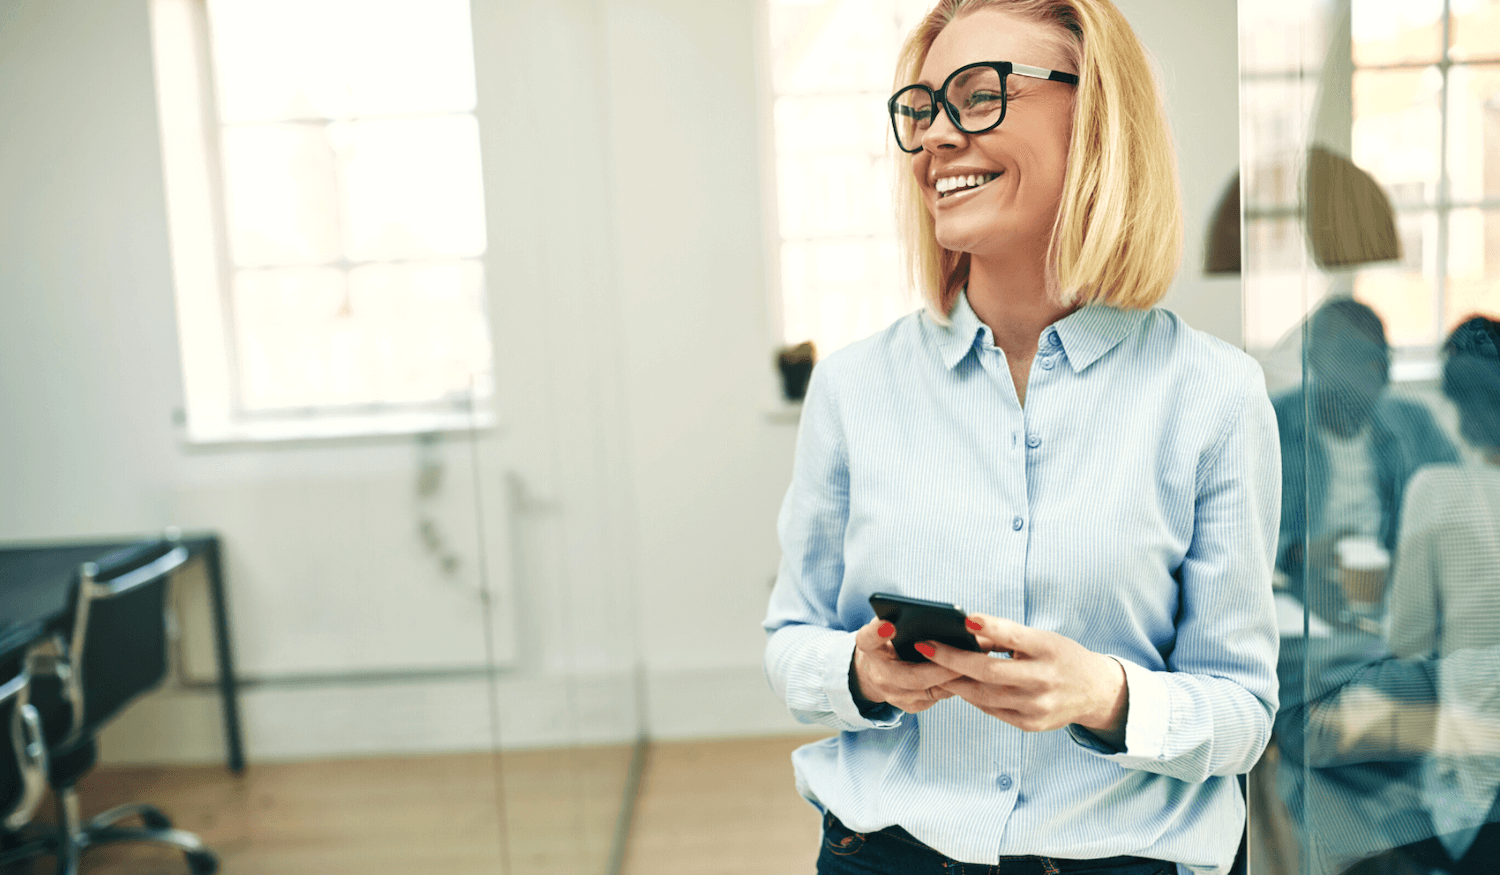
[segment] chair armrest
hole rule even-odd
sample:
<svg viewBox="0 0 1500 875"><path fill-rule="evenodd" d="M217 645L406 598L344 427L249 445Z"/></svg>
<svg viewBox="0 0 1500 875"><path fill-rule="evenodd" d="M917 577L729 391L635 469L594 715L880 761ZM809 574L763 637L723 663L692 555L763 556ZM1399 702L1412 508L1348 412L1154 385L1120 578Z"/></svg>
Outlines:
<svg viewBox="0 0 1500 875"><path fill-rule="evenodd" d="M70 711L70 723L64 736L64 741L71 741L82 723L84 712L84 694L81 675L74 670L68 656L68 644L61 634L55 634L38 641L26 651L26 671L32 677L49 676L57 678L62 690L62 696Z"/></svg>
<svg viewBox="0 0 1500 875"><path fill-rule="evenodd" d="M12 715L12 739L21 775L23 791L21 799L4 822L5 828L12 831L19 830L28 823L47 790L48 782L48 762L47 749L39 714L36 708L29 703L19 703Z"/></svg>

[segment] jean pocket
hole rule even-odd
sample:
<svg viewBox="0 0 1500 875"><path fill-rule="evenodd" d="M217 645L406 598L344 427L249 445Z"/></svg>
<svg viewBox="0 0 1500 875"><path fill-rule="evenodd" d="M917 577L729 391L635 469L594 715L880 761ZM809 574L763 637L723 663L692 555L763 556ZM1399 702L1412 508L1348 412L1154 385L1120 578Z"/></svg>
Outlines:
<svg viewBox="0 0 1500 875"><path fill-rule="evenodd" d="M829 811L825 813L823 839L826 851L839 856L850 856L860 853L865 843L867 835L850 830Z"/></svg>

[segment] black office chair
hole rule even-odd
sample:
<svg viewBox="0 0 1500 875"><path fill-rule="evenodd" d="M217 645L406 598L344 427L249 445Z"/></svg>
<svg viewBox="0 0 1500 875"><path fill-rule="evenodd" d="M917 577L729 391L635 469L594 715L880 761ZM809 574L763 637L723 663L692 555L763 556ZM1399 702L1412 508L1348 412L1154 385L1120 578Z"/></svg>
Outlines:
<svg viewBox="0 0 1500 875"><path fill-rule="evenodd" d="M49 758L48 780L58 801L59 822L53 837L60 875L77 875L80 854L91 845L143 841L169 845L183 850L192 875L211 875L218 870L218 859L195 834L172 828L170 819L156 807L141 803L119 806L82 823L75 785L97 762L97 732L135 698L157 687L167 674L166 606L170 574L188 560L188 552L171 534L165 539L123 550L81 568L72 597L70 628L33 648L28 658L32 676L32 699L40 712ZM119 821L139 816L143 827L119 826Z"/></svg>
<svg viewBox="0 0 1500 875"><path fill-rule="evenodd" d="M23 833L47 787L47 752L37 709L29 703L29 675L18 657L0 668L0 740L0 867L51 851L52 841Z"/></svg>

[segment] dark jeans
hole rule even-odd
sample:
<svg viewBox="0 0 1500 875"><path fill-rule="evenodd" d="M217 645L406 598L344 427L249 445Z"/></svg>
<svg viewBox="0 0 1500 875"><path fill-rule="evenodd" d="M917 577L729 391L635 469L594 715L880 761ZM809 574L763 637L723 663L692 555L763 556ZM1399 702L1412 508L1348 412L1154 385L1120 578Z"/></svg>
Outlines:
<svg viewBox="0 0 1500 875"><path fill-rule="evenodd" d="M1003 857L995 864L970 864L953 860L926 846L899 827L892 827L870 834L852 832L830 812L824 815L823 839L817 866L817 875L1086 875L1176 875L1176 864L1126 856L1092 860L1073 860L1039 857Z"/></svg>

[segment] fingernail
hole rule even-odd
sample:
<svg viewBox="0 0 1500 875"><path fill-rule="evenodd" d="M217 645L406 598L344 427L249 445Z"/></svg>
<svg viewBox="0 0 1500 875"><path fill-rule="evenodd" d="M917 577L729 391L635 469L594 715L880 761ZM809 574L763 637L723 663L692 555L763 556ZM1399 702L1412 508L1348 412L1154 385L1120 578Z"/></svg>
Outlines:
<svg viewBox="0 0 1500 875"><path fill-rule="evenodd" d="M922 655L930 659L935 656L935 649L930 644L924 643L919 643L914 646Z"/></svg>
<svg viewBox="0 0 1500 875"><path fill-rule="evenodd" d="M971 618L966 618L966 627L972 631L980 631L983 629L983 625L979 622Z"/></svg>
<svg viewBox="0 0 1500 875"><path fill-rule="evenodd" d="M895 632L895 628L893 624L889 622L884 622L877 630L877 634L883 638L889 638L893 636Z"/></svg>

